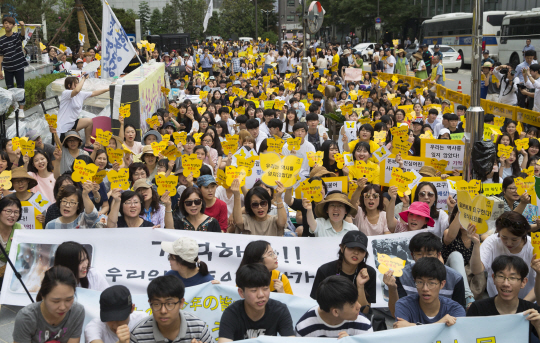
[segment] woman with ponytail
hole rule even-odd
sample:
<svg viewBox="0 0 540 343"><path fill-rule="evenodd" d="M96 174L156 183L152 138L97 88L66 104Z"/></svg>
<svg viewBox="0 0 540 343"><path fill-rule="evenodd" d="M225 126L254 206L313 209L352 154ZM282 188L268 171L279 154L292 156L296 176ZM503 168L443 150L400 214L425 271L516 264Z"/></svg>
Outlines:
<svg viewBox="0 0 540 343"><path fill-rule="evenodd" d="M171 268L165 275L172 275L178 277L184 283L185 287L192 287L206 282L219 283L213 276L209 274L207 264L198 258L198 252L199 248L198 244L194 239L187 237L182 237L173 242L162 242L161 245L162 249L169 254L168 258Z"/></svg>
<svg viewBox="0 0 540 343"><path fill-rule="evenodd" d="M45 272L35 303L28 305L18 312L15 321L13 333L13 341L21 343L26 342L48 342L71 343L79 343L82 332L85 313L84 307L75 301L75 290L77 286L77 280L71 269L61 266L55 266Z"/></svg>

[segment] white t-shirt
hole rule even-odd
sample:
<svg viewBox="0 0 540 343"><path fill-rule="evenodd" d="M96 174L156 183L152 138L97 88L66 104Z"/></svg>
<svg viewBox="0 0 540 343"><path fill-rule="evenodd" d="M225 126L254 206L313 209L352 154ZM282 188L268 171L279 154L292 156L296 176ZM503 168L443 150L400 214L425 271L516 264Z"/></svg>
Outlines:
<svg viewBox="0 0 540 343"><path fill-rule="evenodd" d="M311 234L312 232L317 237L340 237L344 236L347 232L356 230L358 232L358 227L350 222L343 221L343 226L341 231L337 232L334 230L329 219L320 218L316 218L317 228L313 232L311 226L309 229Z"/></svg>
<svg viewBox="0 0 540 343"><path fill-rule="evenodd" d="M518 297L522 299L534 288L536 273L529 265L533 255L533 249L530 236L527 236L527 241L519 254L511 254L497 234L493 234L484 241L480 247L480 254L481 260L487 272L487 290L489 297L495 297L498 293L493 281L492 275L493 273L491 266L496 257L503 255L512 256L516 256L522 258L529 267L528 281L524 288L520 290Z"/></svg>
<svg viewBox="0 0 540 343"><path fill-rule="evenodd" d="M226 189L222 186L218 186L216 190L215 196L219 199L226 203L228 212L228 216L231 216L233 211L234 203L234 194L233 196L232 194L230 198L227 197ZM244 197L241 193L241 203L243 207L243 205Z"/></svg>
<svg viewBox="0 0 540 343"><path fill-rule="evenodd" d="M70 130L73 126L75 122L78 118L83 106L84 101L93 94L91 92L87 92L83 91L79 92L75 97L71 97L72 90L66 90L62 92L60 100L60 107L58 113L57 123L58 123L57 133L60 134L64 133Z"/></svg>
<svg viewBox="0 0 540 343"><path fill-rule="evenodd" d="M118 342L118 338L115 332L111 331L111 329L103 322L99 318L95 318L87 324L84 331L85 341L87 343L89 343L93 341L100 340L106 343L114 343ZM128 325L129 331L133 330L140 321L148 317L148 314L142 311L135 311L130 314L129 318L130 318Z"/></svg>
<svg viewBox="0 0 540 343"><path fill-rule="evenodd" d="M259 129L259 133L256 139L256 150L259 151L260 146L263 140L268 138L268 135L264 132Z"/></svg>
<svg viewBox="0 0 540 343"><path fill-rule="evenodd" d="M312 143L309 142L306 137L303 143L298 151L296 151L296 156L303 159L302 166L299 175L306 178L308 177L311 169L307 156L307 151L316 152L316 150ZM287 142L282 148L282 154L285 156L291 155L291 151L289 151Z"/></svg>
<svg viewBox="0 0 540 343"><path fill-rule="evenodd" d="M428 227L429 232L430 231L442 239L444 231L449 227L449 218L448 214L444 211L442 210L438 210L439 214L439 218L438 219L434 219L435 223L436 224L432 227Z"/></svg>
<svg viewBox="0 0 540 343"><path fill-rule="evenodd" d="M394 56L391 55L387 57L386 62L386 63L390 64L391 62L392 66L388 65L387 66L385 69L385 73L388 73L393 74L394 72L395 67L396 63L396 60Z"/></svg>
<svg viewBox="0 0 540 343"><path fill-rule="evenodd" d="M110 287L104 275L99 272L96 268L90 268L87 273L87 277L89 282L89 286L88 289L96 290L98 291L102 291Z"/></svg>

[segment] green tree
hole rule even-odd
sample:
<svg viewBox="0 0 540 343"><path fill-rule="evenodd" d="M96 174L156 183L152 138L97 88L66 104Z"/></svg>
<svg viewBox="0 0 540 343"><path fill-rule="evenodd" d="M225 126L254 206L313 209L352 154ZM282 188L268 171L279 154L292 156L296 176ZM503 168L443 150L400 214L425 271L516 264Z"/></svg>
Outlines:
<svg viewBox="0 0 540 343"><path fill-rule="evenodd" d="M149 22L149 28L151 35L163 33L161 30L161 24L162 16L161 11L157 8L155 8L152 12Z"/></svg>
<svg viewBox="0 0 540 343"><path fill-rule="evenodd" d="M135 33L135 20L139 18L136 12L132 9L124 10L126 9L121 9L113 8L113 12L114 12L118 20L124 29L125 33Z"/></svg>
<svg viewBox="0 0 540 343"><path fill-rule="evenodd" d="M174 3L167 3L163 9L162 14L162 21L161 30L165 33L175 33L179 32L180 28L180 22L178 14L178 10Z"/></svg>
<svg viewBox="0 0 540 343"><path fill-rule="evenodd" d="M211 18L210 18L207 29L205 33L204 32L205 36L221 36L222 34L222 29L221 25L222 17L221 17L219 12L215 11L214 10Z"/></svg>
<svg viewBox="0 0 540 343"><path fill-rule="evenodd" d="M222 4L222 11L221 13L223 34L224 38L235 34L239 37L254 37L255 33L255 8L253 3L249 0L224 0ZM263 32L263 20L259 20L259 32ZM262 18L262 13L259 13L259 18Z"/></svg>
<svg viewBox="0 0 540 343"><path fill-rule="evenodd" d="M138 14L141 24L141 30L143 35L145 34L148 29L148 26L150 18L150 13L151 13L149 5L147 1L141 1L139 4L139 9Z"/></svg>
<svg viewBox="0 0 540 343"><path fill-rule="evenodd" d="M180 21L180 25L184 33L190 33L192 41L196 38L202 39L204 35L202 31L203 31L203 23L206 11L208 6L205 0L172 0L173 4L178 10Z"/></svg>

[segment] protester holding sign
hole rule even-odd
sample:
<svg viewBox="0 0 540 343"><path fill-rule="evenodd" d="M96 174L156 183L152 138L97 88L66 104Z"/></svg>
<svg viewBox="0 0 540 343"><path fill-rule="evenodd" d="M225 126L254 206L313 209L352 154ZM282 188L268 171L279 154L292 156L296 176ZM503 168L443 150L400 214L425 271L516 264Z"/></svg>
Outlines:
<svg viewBox="0 0 540 343"><path fill-rule="evenodd" d="M21 219L22 213L22 207L19 200L11 197L7 197L0 200L0 242L8 255L10 251L13 237L15 230L23 229L22 225L17 222ZM7 259L4 254L0 253L0 291L2 286L4 276L7 264Z"/></svg>
<svg viewBox="0 0 540 343"><path fill-rule="evenodd" d="M366 264L368 255L367 250L368 237L361 232L357 230L348 232L343 238L341 242L338 254L338 260L327 263L318 268L310 295L313 299L317 300L317 290L321 282L328 277L332 275L341 275L349 279L358 291L358 301L361 306L368 305L376 302L376 273L374 268Z"/></svg>
<svg viewBox="0 0 540 343"><path fill-rule="evenodd" d="M523 261L532 261L533 257L533 248L531 244L531 239L528 234L530 231L530 226L526 219L520 214L514 211L507 211L500 216L496 221L496 229L497 235L491 235L483 242L481 246L479 241L473 237L474 242L474 246L470 262L472 273L476 275L480 274L486 271L488 276L494 274L492 268L493 261L500 255L515 256L524 260ZM530 266L526 285L519 292L519 298L529 301L534 301L536 298L534 290L536 278L536 271ZM493 278L487 278L487 291L490 297L494 297L497 293Z"/></svg>
<svg viewBox="0 0 540 343"><path fill-rule="evenodd" d="M65 267L59 266L55 266L45 272L40 289L36 298L36 302L25 307L17 313L14 326L13 337L13 342L41 342L46 332L48 335L48 340L65 343L70 342L79 342L82 333L85 314L85 310L83 306L75 301L75 291L77 286L77 282L76 278L71 270Z"/></svg>
<svg viewBox="0 0 540 343"><path fill-rule="evenodd" d="M522 214L530 203L531 201L531 196L525 192L520 196L518 193L517 187L515 183L516 177L512 176L507 176L509 177L504 178L502 185L502 193L499 197L504 203L504 211L514 211L518 213Z"/></svg>
<svg viewBox="0 0 540 343"><path fill-rule="evenodd" d="M278 256L271 246L267 241L259 240L250 242L245 248L243 257L238 270L245 265L256 263L262 263L271 273L270 292L293 294L289 279L287 277L277 270L278 264Z"/></svg>
<svg viewBox="0 0 540 343"><path fill-rule="evenodd" d="M174 224L173 220L171 202L170 198L167 193L160 198L157 192L146 179L140 179L133 183L132 189L143 197L143 202L144 214L140 216L147 221L153 223L153 225L158 225L162 228L173 228Z"/></svg>
<svg viewBox="0 0 540 343"><path fill-rule="evenodd" d="M182 194L179 201L180 206L180 210L184 217L179 221L176 222L174 228L178 230L208 231L209 232L222 232L219 224L216 219L205 214L206 203L203 199L203 196L200 189L192 186L185 189Z"/></svg>
<svg viewBox="0 0 540 343"><path fill-rule="evenodd" d="M131 191L122 192L121 188L114 188L111 193L112 202L110 207L110 211L107 220L107 228L143 227L154 227L153 223L141 218L140 216L144 215L144 200L141 194Z"/></svg>
<svg viewBox="0 0 540 343"><path fill-rule="evenodd" d="M345 217L349 215L355 218L357 210L349 201L346 195L339 191L332 191L326 196L324 200L320 202L316 205L315 212L318 218L316 220L312 211L312 204L310 200L306 198L302 198L303 205L307 212L307 223L309 226L309 231L317 237L322 237L343 236L350 231L359 230L355 225L345 221Z"/></svg>
<svg viewBox="0 0 540 343"><path fill-rule="evenodd" d="M428 226L433 227L435 221L431 218L429 205L423 202L417 201L413 202L409 208L399 213L401 220L398 221L394 216L395 203L398 192L397 186L393 186L389 188L388 193L390 196L390 201L387 207L386 215L389 229L392 232L402 232L419 230L427 227ZM407 208L404 204L403 209Z"/></svg>
<svg viewBox="0 0 540 343"><path fill-rule="evenodd" d="M60 217L49 222L45 228L46 229L57 229L92 228L95 224L99 215L93 203L88 194L94 189L91 181L85 181L82 186L82 192L74 186L69 185L64 187L59 193L56 200L58 201L61 216Z"/></svg>
<svg viewBox="0 0 540 343"><path fill-rule="evenodd" d="M53 172L53 167L51 157L47 153L37 148L33 157L29 158L27 155L23 157L23 160L29 159L27 165L28 174L37 181L37 186L32 188L32 193L41 193L48 201L54 201L54 194L53 190L56 182Z"/></svg>
<svg viewBox="0 0 540 343"><path fill-rule="evenodd" d="M367 179L363 178L357 181L357 188L352 195L351 202L354 204L359 198L358 211L357 215L353 217L353 224L357 226L359 230L368 236L387 234L391 234L388 228L385 211L383 211L384 205L381 189L379 185L370 184L366 184Z"/></svg>

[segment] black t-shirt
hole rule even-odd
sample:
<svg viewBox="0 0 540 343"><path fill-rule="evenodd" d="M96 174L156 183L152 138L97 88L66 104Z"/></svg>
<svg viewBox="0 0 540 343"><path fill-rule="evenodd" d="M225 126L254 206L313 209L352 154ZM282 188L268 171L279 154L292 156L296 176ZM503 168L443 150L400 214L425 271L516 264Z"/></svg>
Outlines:
<svg viewBox="0 0 540 343"><path fill-rule="evenodd" d="M495 297L484 299L473 302L469 308L466 314L467 317L478 316L495 316L500 315L496 307L495 302ZM525 311L529 309L534 309L540 312L540 307L534 303L521 299L519 299L518 307L516 313L520 313ZM530 324L529 338L529 342L538 342L538 334L536 330L532 324Z"/></svg>
<svg viewBox="0 0 540 343"><path fill-rule="evenodd" d="M293 204L289 207L296 211L300 211L302 214L302 222L304 230L303 229L302 237L315 237L315 235L309 232L309 225L307 225L307 210L303 207L301 199L293 199ZM315 202L312 202L312 211L315 219L317 217L315 213L315 206L316 206Z"/></svg>
<svg viewBox="0 0 540 343"><path fill-rule="evenodd" d="M244 306L244 300L239 300L235 302L226 309L221 317L219 333L219 337L230 339L234 341L253 338L263 335L270 336L295 336L291 315L286 305L270 298L266 304L264 316L259 321L252 321L247 315Z"/></svg>
<svg viewBox="0 0 540 343"><path fill-rule="evenodd" d="M461 126L461 129L458 125L458 127L456 127L455 131L453 131L449 128L448 128L451 133L451 134L462 133L464 132L464 130Z"/></svg>
<svg viewBox="0 0 540 343"><path fill-rule="evenodd" d="M316 295L317 289L320 283L325 279L330 276L334 275L338 275L338 260L336 260L325 264L318 268L311 292L310 297L316 300ZM369 281L364 285L365 292L367 301L371 304L376 303L376 272L374 268L368 265L366 265L369 277ZM339 274L348 278L356 287L356 277L359 271L364 267L359 266L356 274L350 275L346 274L342 272Z"/></svg>
<svg viewBox="0 0 540 343"><path fill-rule="evenodd" d="M140 57L134 56L131 60L126 68L124 69L124 73L126 74L131 72L141 66L139 59L144 63L146 62L146 58L142 56L138 56Z"/></svg>
<svg viewBox="0 0 540 343"><path fill-rule="evenodd" d="M122 216L123 217L118 217L117 226L119 228L125 228L129 227L126 222L124 217ZM138 227L153 227L154 225L153 223L143 219L143 223Z"/></svg>

